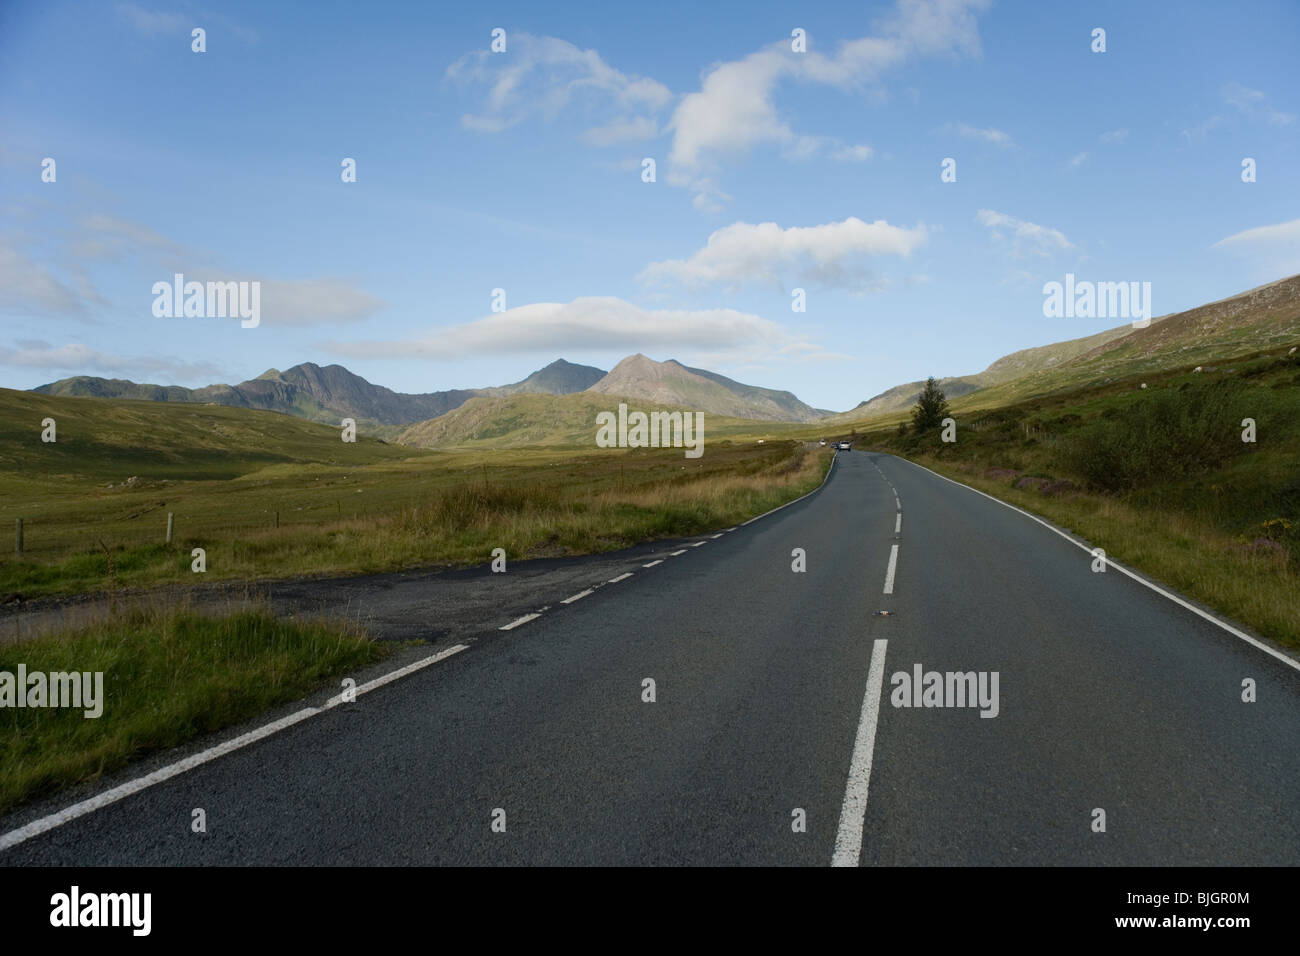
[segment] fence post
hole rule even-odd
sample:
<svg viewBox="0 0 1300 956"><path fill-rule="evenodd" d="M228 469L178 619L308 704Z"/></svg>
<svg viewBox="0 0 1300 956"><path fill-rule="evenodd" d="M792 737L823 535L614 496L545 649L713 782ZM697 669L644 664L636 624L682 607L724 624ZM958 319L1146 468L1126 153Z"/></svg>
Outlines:
<svg viewBox="0 0 1300 956"><path fill-rule="evenodd" d="M23 520L21 517L16 519L16 552L17 556L21 557L23 553Z"/></svg>
<svg viewBox="0 0 1300 956"><path fill-rule="evenodd" d="M174 513L168 512L167 520L166 541L166 545L171 545L173 540L174 520Z"/></svg>

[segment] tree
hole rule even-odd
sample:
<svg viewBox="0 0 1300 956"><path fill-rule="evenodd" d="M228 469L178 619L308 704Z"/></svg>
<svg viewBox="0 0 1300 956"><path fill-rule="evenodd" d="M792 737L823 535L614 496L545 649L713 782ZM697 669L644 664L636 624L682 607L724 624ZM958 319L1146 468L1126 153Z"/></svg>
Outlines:
<svg viewBox="0 0 1300 956"><path fill-rule="evenodd" d="M943 419L949 416L950 410L945 396L934 377L929 377L912 412L914 430L918 433L940 427Z"/></svg>

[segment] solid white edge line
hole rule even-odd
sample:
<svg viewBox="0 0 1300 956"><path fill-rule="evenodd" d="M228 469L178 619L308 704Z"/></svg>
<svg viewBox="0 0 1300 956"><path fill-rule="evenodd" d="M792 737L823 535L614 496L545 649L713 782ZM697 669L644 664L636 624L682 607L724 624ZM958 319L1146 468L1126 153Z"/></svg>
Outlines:
<svg viewBox="0 0 1300 956"><path fill-rule="evenodd" d="M877 639L874 643L862 705L831 863L831 867L856 867L859 863L863 841L865 817L884 674L887 643L886 639Z"/></svg>
<svg viewBox="0 0 1300 956"><path fill-rule="evenodd" d="M831 475L838 456L837 455L832 458L830 467L828 469L822 483L816 488L802 496L741 523L738 527L743 527L760 519L792 505L818 492L826 483Z"/></svg>
<svg viewBox="0 0 1300 956"><path fill-rule="evenodd" d="M256 729L101 793L0 836L0 852L80 817L86 815L272 735L335 706L341 699L341 695L319 707L304 708ZM468 645L456 645L355 688L355 695L360 695L467 649Z"/></svg>
<svg viewBox="0 0 1300 956"><path fill-rule="evenodd" d="M895 542L891 547L883 593L888 595L893 593L894 582L899 549L899 545Z"/></svg>
<svg viewBox="0 0 1300 956"><path fill-rule="evenodd" d="M1147 580L1140 575L1120 564L1107 555L1106 564L1118 570L1133 580L1172 601L1300 672L1300 661L1260 641L1174 594ZM1092 549L1044 520L1018 507L970 486L946 477L923 466L904 458L897 459L925 471L941 479L978 494L1025 516L1090 554Z"/></svg>
<svg viewBox="0 0 1300 956"><path fill-rule="evenodd" d="M432 655L390 672L355 688L352 694L357 697L445 659L461 651L468 649L468 645L458 644ZM322 710L329 709L344 702L341 694L330 699L323 705Z"/></svg>
<svg viewBox="0 0 1300 956"><path fill-rule="evenodd" d="M595 592L594 590L589 588L575 594L561 601L560 604L570 604Z"/></svg>
<svg viewBox="0 0 1300 956"><path fill-rule="evenodd" d="M633 572L627 572L614 578L609 580L607 583L617 583L633 576Z"/></svg>
<svg viewBox="0 0 1300 956"><path fill-rule="evenodd" d="M662 563L664 559L659 559L642 565L643 568L650 568Z"/></svg>
<svg viewBox="0 0 1300 956"><path fill-rule="evenodd" d="M513 621L506 625L501 626L499 629L505 631L511 630L523 624L533 620L541 616L540 613L532 613L523 616Z"/></svg>

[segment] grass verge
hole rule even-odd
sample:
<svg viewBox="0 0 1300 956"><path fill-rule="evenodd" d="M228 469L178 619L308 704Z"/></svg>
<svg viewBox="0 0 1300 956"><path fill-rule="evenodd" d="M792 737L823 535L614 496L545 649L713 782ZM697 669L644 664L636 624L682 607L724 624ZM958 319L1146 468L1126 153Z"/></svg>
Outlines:
<svg viewBox="0 0 1300 956"><path fill-rule="evenodd" d="M15 675L21 662L29 673L102 672L102 715L87 719L84 708L0 708L0 815L24 802L120 768L128 762L252 718L267 709L305 696L332 678L377 661L388 651L352 625L321 621L279 620L266 610L245 610L217 618L183 608L135 610L98 625L0 648L0 671Z"/></svg>
<svg viewBox="0 0 1300 956"><path fill-rule="evenodd" d="M504 548L509 559L589 553L616 549L657 538L689 535L726 526L771 509L818 486L830 464L830 454L798 441L761 444L717 442L701 460L686 460L679 449L642 449L603 455L560 450L500 453L447 453L406 462L336 469L297 465L277 466L241 479L128 492L129 498L82 499L63 513L43 489L33 492L48 517L28 529L30 540L51 539L56 545L44 553L0 560L0 595L31 597L211 580L373 572L428 565L465 565L490 561L493 548ZM178 514L175 545L165 546L155 536L173 507ZM148 504L155 529L152 540L141 541L136 516ZM207 568L202 576L191 571L193 548L204 548ZM249 513L265 516L255 527L240 519ZM267 519L274 508L284 520L275 528Z"/></svg>

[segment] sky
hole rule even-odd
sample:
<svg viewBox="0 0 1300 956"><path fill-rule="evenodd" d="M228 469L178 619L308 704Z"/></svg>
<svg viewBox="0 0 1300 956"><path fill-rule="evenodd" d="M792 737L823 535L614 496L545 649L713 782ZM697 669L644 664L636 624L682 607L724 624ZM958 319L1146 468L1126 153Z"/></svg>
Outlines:
<svg viewBox="0 0 1300 956"><path fill-rule="evenodd" d="M633 352L710 369L751 384L792 391L811 406L842 411L902 381L977 372L1006 353L1127 324L1113 315L1046 317L1044 285L1052 281L1149 282L1155 316L1194 307L1300 271L1300 4L1287 0L1235 7L1216 2L1063 4L1005 0L896 0L859 3L449 4L445 3L81 2L4 0L0 23L0 387L27 388L77 374L190 386L239 381L305 361L342 364L373 382L407 392L507 384L558 358L608 369ZM155 284L184 280L258 283L259 318L159 314Z"/></svg>

